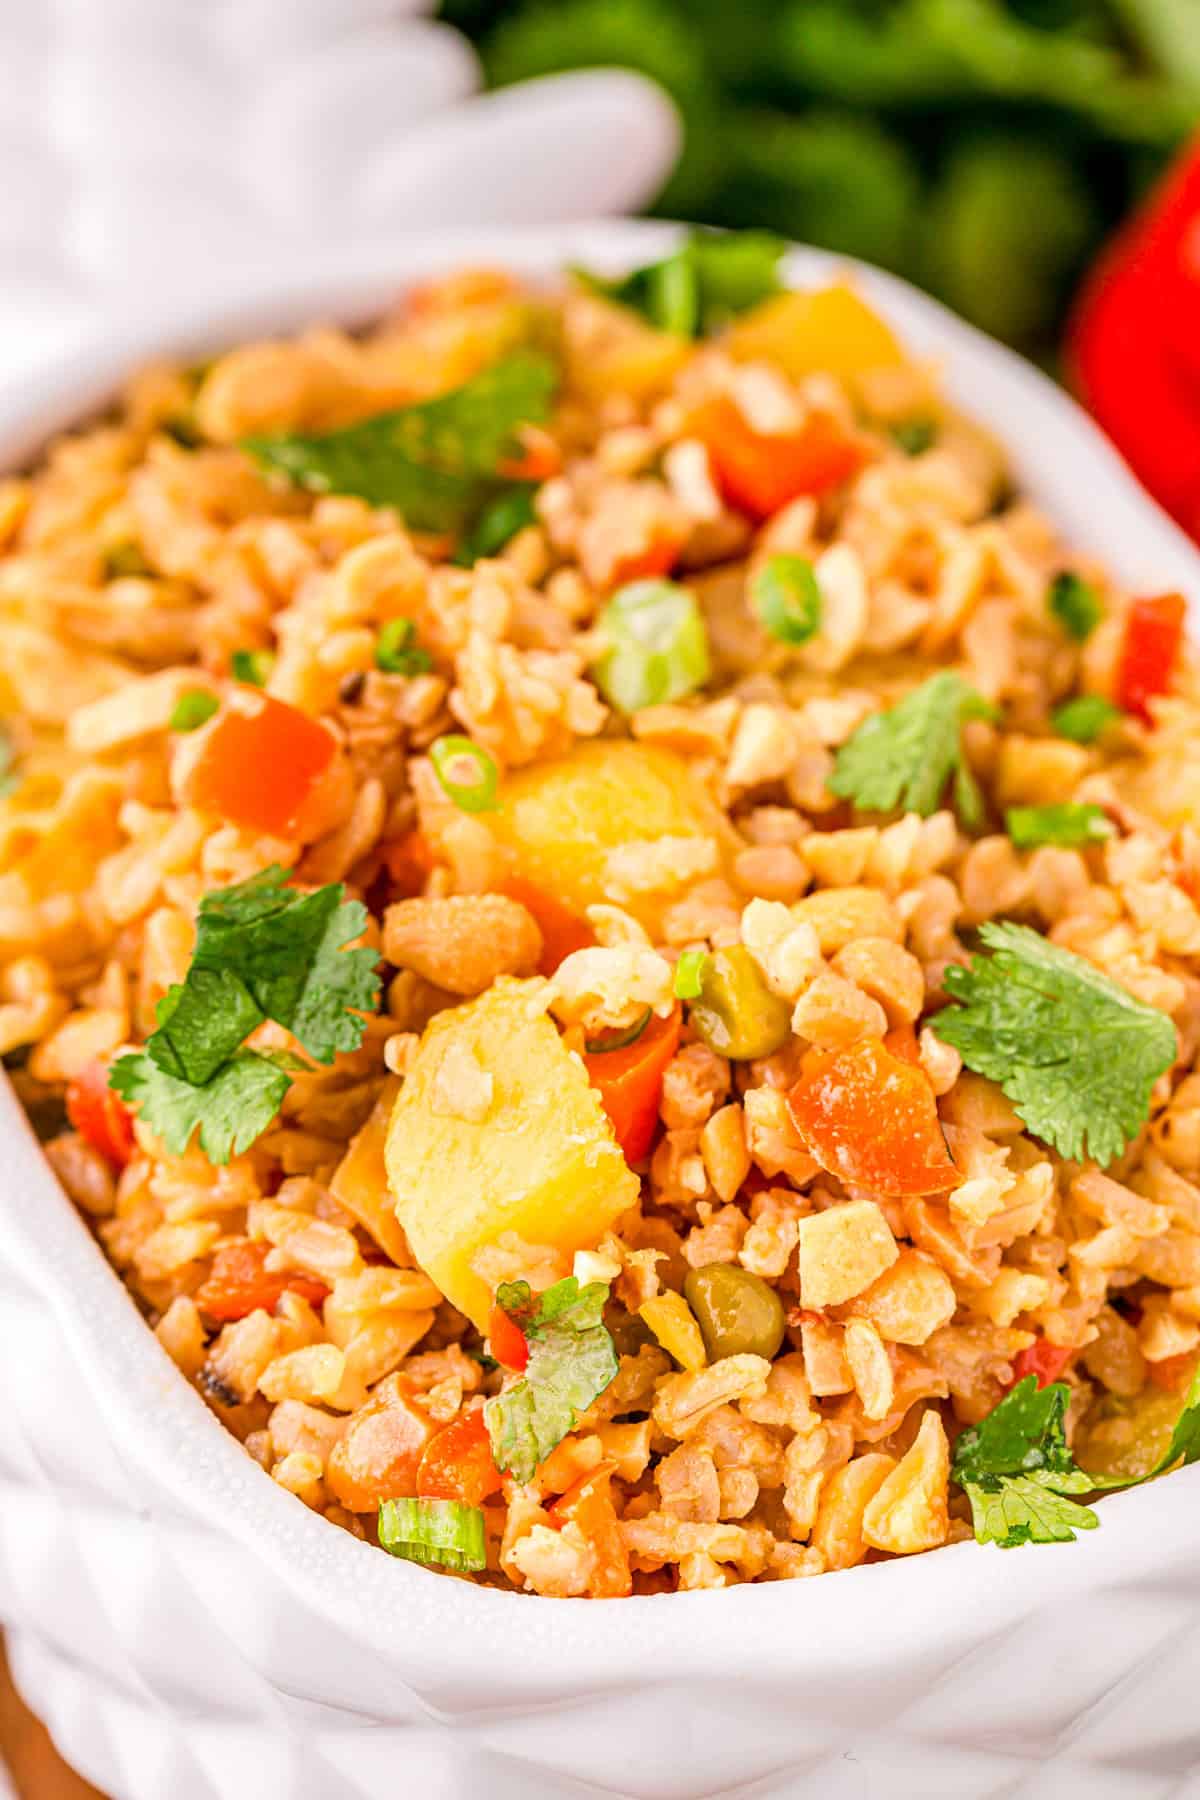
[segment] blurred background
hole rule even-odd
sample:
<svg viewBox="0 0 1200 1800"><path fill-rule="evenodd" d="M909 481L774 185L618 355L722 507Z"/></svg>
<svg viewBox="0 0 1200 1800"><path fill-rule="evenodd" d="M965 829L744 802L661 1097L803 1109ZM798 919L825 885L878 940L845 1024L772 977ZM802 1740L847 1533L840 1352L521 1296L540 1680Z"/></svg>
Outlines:
<svg viewBox="0 0 1200 1800"><path fill-rule="evenodd" d="M1052 363L1065 303L1081 271L1200 117L1200 0L445 0L440 14L474 39L490 82L499 85L586 65L622 65L642 71L668 90L682 114L686 136L678 165L654 204L656 213L726 225L756 225L879 263L926 287L981 327Z"/></svg>

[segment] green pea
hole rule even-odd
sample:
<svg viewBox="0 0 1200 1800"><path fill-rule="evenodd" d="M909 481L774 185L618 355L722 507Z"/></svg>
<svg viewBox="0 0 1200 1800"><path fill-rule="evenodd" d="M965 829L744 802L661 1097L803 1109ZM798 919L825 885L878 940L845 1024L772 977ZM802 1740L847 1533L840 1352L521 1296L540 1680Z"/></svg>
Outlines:
<svg viewBox="0 0 1200 1800"><path fill-rule="evenodd" d="M748 950L740 944L716 951L702 966L700 996L690 1003L690 1021L698 1036L717 1053L736 1060L756 1059L772 1054L788 1040L791 1032L791 1012L788 1004L770 992Z"/></svg>
<svg viewBox="0 0 1200 1800"><path fill-rule="evenodd" d="M733 1264L711 1264L689 1271L684 1284L684 1294L699 1325L710 1361L742 1353L756 1354L770 1360L777 1353L784 1339L785 1311L779 1295L759 1277Z"/></svg>

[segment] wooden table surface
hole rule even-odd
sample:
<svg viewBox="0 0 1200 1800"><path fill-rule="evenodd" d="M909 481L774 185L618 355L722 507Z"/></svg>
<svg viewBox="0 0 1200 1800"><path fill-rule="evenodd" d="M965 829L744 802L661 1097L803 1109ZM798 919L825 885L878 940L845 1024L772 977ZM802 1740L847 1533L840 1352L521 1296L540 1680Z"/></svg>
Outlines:
<svg viewBox="0 0 1200 1800"><path fill-rule="evenodd" d="M57 1754L45 1729L26 1708L13 1687L0 1641L0 1763L7 1769L20 1800L104 1800L97 1790L71 1771Z"/></svg>

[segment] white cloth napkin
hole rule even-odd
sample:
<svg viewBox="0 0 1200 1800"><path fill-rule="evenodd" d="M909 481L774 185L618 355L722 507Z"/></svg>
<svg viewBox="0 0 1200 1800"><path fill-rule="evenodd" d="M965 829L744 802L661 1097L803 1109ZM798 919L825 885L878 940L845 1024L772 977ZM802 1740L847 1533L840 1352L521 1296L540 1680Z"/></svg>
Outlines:
<svg viewBox="0 0 1200 1800"><path fill-rule="evenodd" d="M627 71L601 70L553 77L483 96L475 53L460 33L423 16L434 0L111 0L0 0L0 164L5 170L5 200L0 209L0 378L70 344L85 325L171 295L216 287L237 267L335 266L340 251L394 229L550 220L635 210L659 189L678 150L678 122L668 99L653 84Z"/></svg>

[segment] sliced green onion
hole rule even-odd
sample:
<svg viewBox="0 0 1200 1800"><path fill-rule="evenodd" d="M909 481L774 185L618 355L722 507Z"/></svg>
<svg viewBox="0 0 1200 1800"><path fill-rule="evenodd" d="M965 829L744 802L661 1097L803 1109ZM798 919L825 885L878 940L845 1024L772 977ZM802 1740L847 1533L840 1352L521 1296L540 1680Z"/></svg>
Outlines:
<svg viewBox="0 0 1200 1800"><path fill-rule="evenodd" d="M710 663L705 626L694 597L686 588L665 580L639 580L615 591L601 614L600 625L607 646L592 670L598 687L614 708L627 716L649 706L681 699L701 688L709 678Z"/></svg>
<svg viewBox="0 0 1200 1800"><path fill-rule="evenodd" d="M790 554L777 554L769 557L757 571L751 584L750 595L752 605L767 632L778 641L796 645L806 643L820 628L822 613L822 596L812 563L807 558Z"/></svg>
<svg viewBox="0 0 1200 1800"><path fill-rule="evenodd" d="M428 1566L438 1566L461 1572L474 1572L486 1568L486 1542L483 1510L452 1500L405 1498L382 1501L379 1508L378 1533L380 1546L391 1555Z"/></svg>
<svg viewBox="0 0 1200 1800"><path fill-rule="evenodd" d="M482 558L495 556L522 530L537 522L533 496L537 490L537 483L519 483L500 492L483 509L469 532L460 545L453 559L456 564L469 567Z"/></svg>
<svg viewBox="0 0 1200 1800"><path fill-rule="evenodd" d="M937 439L938 429L936 421L927 417L918 416L894 422L890 428L890 435L899 448L908 456L915 457L930 449Z"/></svg>
<svg viewBox="0 0 1200 1800"><path fill-rule="evenodd" d="M103 572L106 580L150 576L153 571L137 542L130 539L114 543L105 550L103 557Z"/></svg>
<svg viewBox="0 0 1200 1800"><path fill-rule="evenodd" d="M275 662L275 653L266 649L237 649L232 654L230 664L231 675L238 682L260 688L264 687Z"/></svg>
<svg viewBox="0 0 1200 1800"><path fill-rule="evenodd" d="M1006 827L1013 844L1019 848L1052 845L1066 847L1083 847L1101 842L1113 835L1114 826L1100 806L1090 804L1062 804L1009 808L1006 813Z"/></svg>
<svg viewBox="0 0 1200 1800"><path fill-rule="evenodd" d="M1123 716L1121 710L1104 696L1093 694L1085 694L1066 702L1053 713L1051 722L1055 731L1059 736L1084 744L1093 743L1112 724Z"/></svg>
<svg viewBox="0 0 1200 1800"><path fill-rule="evenodd" d="M1047 607L1070 636L1079 642L1086 641L1103 616L1103 608L1094 587L1072 571L1062 571L1051 581L1047 595Z"/></svg>
<svg viewBox="0 0 1200 1800"><path fill-rule="evenodd" d="M463 811L475 813L497 809L498 770L491 756L465 736L452 734L437 740L430 749L430 757L439 782L447 796Z"/></svg>
<svg viewBox="0 0 1200 1800"><path fill-rule="evenodd" d="M691 1000L700 997L702 992L704 968L709 954L701 950L684 951L677 960L674 977L674 993L677 998Z"/></svg>
<svg viewBox="0 0 1200 1800"><path fill-rule="evenodd" d="M635 1043L645 1032L653 1015L651 1008L647 1007L641 1017L633 1023L630 1027L605 1033L598 1037L585 1040L585 1048L588 1054L599 1054L623 1049Z"/></svg>
<svg viewBox="0 0 1200 1800"><path fill-rule="evenodd" d="M383 672L409 676L429 671L433 665L431 654L416 643L416 623L409 617L397 617L386 622L379 633L375 653L375 666Z"/></svg>
<svg viewBox="0 0 1200 1800"><path fill-rule="evenodd" d="M191 732L206 723L219 709L219 701L215 695L205 689L189 689L180 694L169 721L170 729L180 732Z"/></svg>

